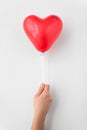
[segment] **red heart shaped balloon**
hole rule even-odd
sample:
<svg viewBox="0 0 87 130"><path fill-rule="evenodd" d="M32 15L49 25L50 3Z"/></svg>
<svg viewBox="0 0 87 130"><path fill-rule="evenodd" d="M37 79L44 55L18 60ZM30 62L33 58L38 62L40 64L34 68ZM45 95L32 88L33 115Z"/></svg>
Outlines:
<svg viewBox="0 0 87 130"><path fill-rule="evenodd" d="M35 47L38 51L43 52L47 51L53 44L54 42L57 38L61 32L62 28L62 22L60 18L58 16L52 15L45 18L38 18L40 17L33 15L29 15L31 16L26 17L24 21L23 25L25 32L29 38L32 42Z"/></svg>

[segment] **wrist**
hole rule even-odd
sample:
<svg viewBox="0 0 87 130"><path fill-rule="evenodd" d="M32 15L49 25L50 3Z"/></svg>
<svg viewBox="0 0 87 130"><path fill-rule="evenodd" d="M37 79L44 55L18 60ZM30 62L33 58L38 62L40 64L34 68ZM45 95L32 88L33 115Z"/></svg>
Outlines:
<svg viewBox="0 0 87 130"><path fill-rule="evenodd" d="M35 115L34 114L32 125L31 130L44 130L44 125L45 119L42 118L42 117Z"/></svg>
<svg viewBox="0 0 87 130"><path fill-rule="evenodd" d="M42 114L34 114L33 120L41 123L44 123L45 119L45 116Z"/></svg>

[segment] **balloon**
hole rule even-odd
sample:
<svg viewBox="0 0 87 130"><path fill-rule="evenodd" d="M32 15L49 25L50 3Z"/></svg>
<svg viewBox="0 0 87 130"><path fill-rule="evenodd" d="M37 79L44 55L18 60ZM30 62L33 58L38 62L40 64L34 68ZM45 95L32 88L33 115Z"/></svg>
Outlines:
<svg viewBox="0 0 87 130"><path fill-rule="evenodd" d="M50 48L53 44L61 32L62 30L62 21L58 16L52 15L49 16L45 18L38 18L40 17L33 15L29 15L31 16L26 17L24 20L23 24L24 30L28 37L32 42L36 49L41 52L45 52L50 49Z"/></svg>

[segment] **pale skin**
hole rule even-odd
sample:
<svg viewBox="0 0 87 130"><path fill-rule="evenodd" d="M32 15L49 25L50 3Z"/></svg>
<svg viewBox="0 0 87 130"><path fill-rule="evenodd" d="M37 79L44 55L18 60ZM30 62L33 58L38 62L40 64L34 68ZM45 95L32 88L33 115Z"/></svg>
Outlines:
<svg viewBox="0 0 87 130"><path fill-rule="evenodd" d="M45 84L42 84L38 90L34 97L34 103L33 101L34 107L34 114L32 124L31 130L45 130L44 126L45 122L45 119L48 111L52 102L52 96L51 96L49 91L50 89L49 85Z"/></svg>

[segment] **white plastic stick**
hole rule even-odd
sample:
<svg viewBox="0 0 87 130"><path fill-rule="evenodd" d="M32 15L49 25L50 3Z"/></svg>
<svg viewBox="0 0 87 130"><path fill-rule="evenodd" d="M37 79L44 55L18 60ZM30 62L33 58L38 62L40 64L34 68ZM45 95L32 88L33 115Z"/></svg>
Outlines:
<svg viewBox="0 0 87 130"><path fill-rule="evenodd" d="M49 82L49 70L47 58L46 53L41 53L40 57L41 55L41 60L42 68L41 66L42 72L42 83L44 83L48 84Z"/></svg>
<svg viewBox="0 0 87 130"><path fill-rule="evenodd" d="M45 73L46 69L45 68L45 54L43 53L41 53L41 58L42 70L42 83L45 83L45 75L46 77Z"/></svg>

